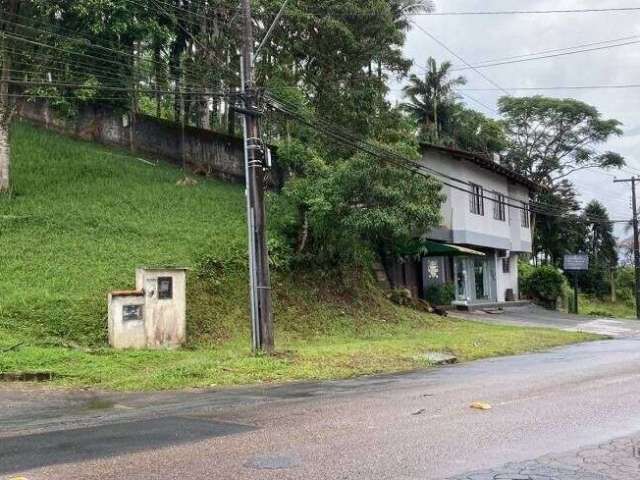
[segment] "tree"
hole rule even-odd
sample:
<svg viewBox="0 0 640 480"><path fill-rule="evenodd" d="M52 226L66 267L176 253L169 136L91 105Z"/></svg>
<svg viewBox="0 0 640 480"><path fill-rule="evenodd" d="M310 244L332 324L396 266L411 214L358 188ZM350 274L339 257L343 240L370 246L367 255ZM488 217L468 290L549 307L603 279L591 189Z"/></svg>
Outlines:
<svg viewBox="0 0 640 480"><path fill-rule="evenodd" d="M388 266L402 254L407 246L439 224L441 204L444 200L438 182L360 153L337 161L324 154L321 145L293 140L282 144L278 151L279 158L288 171L289 179L280 195L274 198L277 214L271 215L275 229L298 261L333 268L342 266L367 265L376 257ZM415 146L400 142L386 146L407 155L418 155Z"/></svg>
<svg viewBox="0 0 640 480"><path fill-rule="evenodd" d="M414 74L410 77L408 85L403 89L405 94L410 100L402 106L417 120L423 132L427 137L432 131L434 139L438 141L443 125L455 104L456 97L454 91L455 87L466 84L466 79L462 76L451 79L450 75L452 66L451 62L443 62L439 67L434 58L430 57L427 61L427 70L424 80Z"/></svg>
<svg viewBox="0 0 640 480"><path fill-rule="evenodd" d="M587 234L587 225L580 216L581 206L573 186L568 180L562 180L553 191L543 191L538 194L537 200L546 205L553 205L558 211L567 214L560 216L550 216L538 217L537 225L533 232L534 238L534 257L541 258L546 262L561 268L564 255L578 252L583 248L584 240Z"/></svg>
<svg viewBox="0 0 640 480"><path fill-rule="evenodd" d="M561 180L578 171L595 168L619 168L625 165L623 157L613 152L599 152L598 147L614 136L622 136L621 123L613 119L604 119L595 107L574 99L559 99L536 96L522 98L504 97L499 100L499 109L504 118L503 125L510 142L510 147L505 161L510 167L542 185L552 188Z"/></svg>
<svg viewBox="0 0 640 480"><path fill-rule="evenodd" d="M9 130L11 122L15 112L13 103L10 95L12 66L10 48L10 33L13 29L11 21L14 19L20 5L19 0L0 0L0 9L3 13L3 17L0 20L0 135L0 193L8 192L10 188L10 178L11 156L9 140Z"/></svg>
<svg viewBox="0 0 640 480"><path fill-rule="evenodd" d="M521 98L503 97L498 101L499 109L504 118L502 123L509 141L509 148L502 160L507 166L545 187L551 192L558 192L563 196L562 189L567 187L563 181L571 174L583 170L597 168L607 169L620 168L626 164L622 155L612 152L601 152L597 149L613 136L622 136L621 123L614 119L604 119L596 108L585 103L574 99L558 99L539 96ZM541 228L549 227L549 218L533 214L532 220L534 238L539 238L535 231ZM539 194L532 199L541 203L545 194Z"/></svg>
<svg viewBox="0 0 640 480"><path fill-rule="evenodd" d="M402 48L405 42L408 18L412 11L427 8L430 2L412 0L349 0L338 2L331 0L302 0L288 5L287 13L259 55L257 67L258 82L266 87L276 82L283 82L293 89L300 88L321 118L336 125L346 126L364 136L370 136L377 120L389 110L387 79L391 76L404 77L411 67L411 61L404 57ZM267 12L263 23L267 28L283 2L278 0L263 0L257 13Z"/></svg>
<svg viewBox="0 0 640 480"><path fill-rule="evenodd" d="M489 118L483 114L474 110L467 108L459 103L452 105L452 113L449 120L450 124L445 127L445 131L450 132L452 145L463 150L488 156L495 154L500 154L506 150L508 142L500 121Z"/></svg>
<svg viewBox="0 0 640 480"><path fill-rule="evenodd" d="M613 231L613 226L609 221L609 215L607 209L598 201L594 200L585 207L583 214L584 224L588 225L582 244L584 252L588 253L590 261L589 271L581 277L581 282L584 290L599 296L603 296L609 293L610 284L608 280L610 269L618 263L617 243Z"/></svg>

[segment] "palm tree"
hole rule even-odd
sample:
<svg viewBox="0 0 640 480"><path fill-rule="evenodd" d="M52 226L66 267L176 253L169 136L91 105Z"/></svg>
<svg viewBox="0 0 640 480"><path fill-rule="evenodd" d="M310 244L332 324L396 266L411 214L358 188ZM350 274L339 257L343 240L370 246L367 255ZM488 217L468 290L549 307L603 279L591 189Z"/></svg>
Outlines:
<svg viewBox="0 0 640 480"><path fill-rule="evenodd" d="M413 115L426 131L432 125L436 140L439 139L443 119L440 111L454 103L457 97L454 90L457 86L466 85L466 79L461 76L451 79L450 76L452 65L449 61L441 63L439 67L434 58L430 57L427 61L427 68L424 80L414 74L409 78L409 84L403 90L410 102L403 104L403 108Z"/></svg>
<svg viewBox="0 0 640 480"><path fill-rule="evenodd" d="M411 15L423 13L430 13L435 10L435 6L433 0L390 0L389 5L394 21L400 30L406 31L410 29L411 22L410 17Z"/></svg>

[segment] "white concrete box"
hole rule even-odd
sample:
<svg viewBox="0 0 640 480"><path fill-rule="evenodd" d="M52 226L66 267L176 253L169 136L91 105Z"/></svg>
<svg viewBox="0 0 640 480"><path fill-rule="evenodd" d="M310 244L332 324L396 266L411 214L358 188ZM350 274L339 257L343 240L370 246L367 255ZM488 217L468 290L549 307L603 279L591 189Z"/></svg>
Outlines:
<svg viewBox="0 0 640 480"><path fill-rule="evenodd" d="M118 349L145 349L179 348L186 340L186 268L141 268L136 270L136 290L129 292L115 292L109 295L109 340L112 347Z"/></svg>
<svg viewBox="0 0 640 480"><path fill-rule="evenodd" d="M181 346L186 341L186 269L148 269L142 268L136 270L136 289L144 291L145 297L145 328L148 348L175 348Z"/></svg>
<svg viewBox="0 0 640 480"><path fill-rule="evenodd" d="M142 291L120 291L109 294L108 320L109 342L112 347L118 349L141 349L146 347L147 343L146 339L144 315L145 301L144 295Z"/></svg>

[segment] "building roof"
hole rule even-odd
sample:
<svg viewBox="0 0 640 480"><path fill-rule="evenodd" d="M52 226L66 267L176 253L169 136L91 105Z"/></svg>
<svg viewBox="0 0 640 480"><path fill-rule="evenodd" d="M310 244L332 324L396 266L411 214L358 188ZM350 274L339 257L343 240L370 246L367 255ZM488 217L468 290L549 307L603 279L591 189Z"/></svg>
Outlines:
<svg viewBox="0 0 640 480"><path fill-rule="evenodd" d="M506 177L515 182L525 186L531 190L536 191L544 190L545 188L527 177L484 156L453 148L427 143L421 143L423 153L430 150L447 154L456 159L469 161L481 167Z"/></svg>

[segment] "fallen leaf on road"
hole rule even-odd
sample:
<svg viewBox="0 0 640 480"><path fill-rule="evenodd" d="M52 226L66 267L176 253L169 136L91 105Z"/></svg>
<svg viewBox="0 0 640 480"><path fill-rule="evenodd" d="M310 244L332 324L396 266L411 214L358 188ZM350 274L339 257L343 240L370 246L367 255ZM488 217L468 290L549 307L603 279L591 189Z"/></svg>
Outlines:
<svg viewBox="0 0 640 480"><path fill-rule="evenodd" d="M425 413L426 413L426 409L421 409L417 411L412 414L412 415L416 416L421 415Z"/></svg>
<svg viewBox="0 0 640 480"><path fill-rule="evenodd" d="M471 404L471 408L473 409L484 410L490 410L493 408L492 407L489 403L483 402L474 402Z"/></svg>

